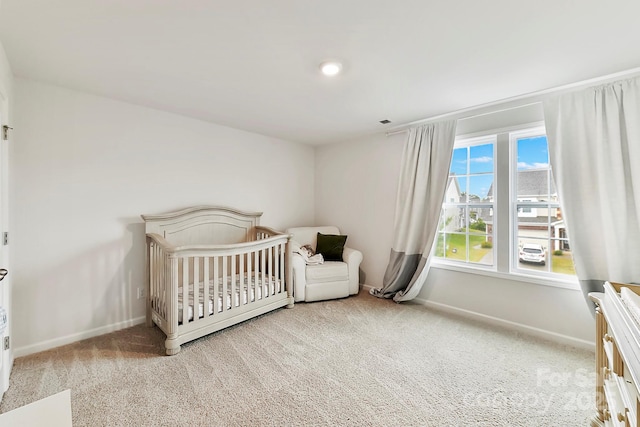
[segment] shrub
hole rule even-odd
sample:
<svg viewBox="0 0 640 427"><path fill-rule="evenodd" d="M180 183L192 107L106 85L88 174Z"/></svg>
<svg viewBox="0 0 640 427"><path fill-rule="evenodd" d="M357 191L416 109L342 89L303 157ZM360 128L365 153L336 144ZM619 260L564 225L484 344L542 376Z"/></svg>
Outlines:
<svg viewBox="0 0 640 427"><path fill-rule="evenodd" d="M469 227L470 228L476 230L482 231L486 231L486 223L480 218L475 222L470 224Z"/></svg>
<svg viewBox="0 0 640 427"><path fill-rule="evenodd" d="M561 256L563 255L563 251L561 250L555 250L553 253L553 255L557 256Z"/></svg>
<svg viewBox="0 0 640 427"><path fill-rule="evenodd" d="M492 248L492 242L490 241L485 241L481 243L481 247L484 248Z"/></svg>

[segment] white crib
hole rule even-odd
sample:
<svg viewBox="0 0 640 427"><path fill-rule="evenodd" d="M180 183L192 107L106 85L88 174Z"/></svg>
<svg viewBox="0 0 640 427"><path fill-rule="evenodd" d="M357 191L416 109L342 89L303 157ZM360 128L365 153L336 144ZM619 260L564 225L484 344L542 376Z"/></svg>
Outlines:
<svg viewBox="0 0 640 427"><path fill-rule="evenodd" d="M294 301L291 288L285 279L291 276L285 258L289 235L258 225L262 213L248 213L229 208L210 206L197 206L178 211L155 215L141 215L146 224L147 256L147 326L153 326L154 322L167 336L165 343L167 356L179 353L182 344L284 306L292 308Z"/></svg>

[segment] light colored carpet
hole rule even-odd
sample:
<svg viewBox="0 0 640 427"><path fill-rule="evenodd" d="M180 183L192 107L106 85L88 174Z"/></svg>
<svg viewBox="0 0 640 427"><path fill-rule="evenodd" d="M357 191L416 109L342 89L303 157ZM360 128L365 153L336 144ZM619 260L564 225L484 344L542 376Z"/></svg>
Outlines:
<svg viewBox="0 0 640 427"><path fill-rule="evenodd" d="M163 332L142 325L17 359L0 409L2 413L68 388L72 391L73 426L260 426L297 425L322 426L585 426L594 410L594 354L444 314L413 304L399 304L371 297L363 290L357 298L295 305L295 309L281 309L184 345L178 356L163 356Z"/></svg>

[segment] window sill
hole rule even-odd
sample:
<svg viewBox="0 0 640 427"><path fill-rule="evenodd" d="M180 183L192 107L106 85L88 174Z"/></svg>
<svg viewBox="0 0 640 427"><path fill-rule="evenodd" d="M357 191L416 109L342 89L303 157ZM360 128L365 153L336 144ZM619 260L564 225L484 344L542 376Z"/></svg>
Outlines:
<svg viewBox="0 0 640 427"><path fill-rule="evenodd" d="M570 290L581 291L577 277L572 277L565 279L554 277L533 276L524 273L516 272L507 273L498 271L493 267L470 266L444 262L439 260L432 260L431 267L439 269L460 272L470 274L482 275L507 280L566 289Z"/></svg>

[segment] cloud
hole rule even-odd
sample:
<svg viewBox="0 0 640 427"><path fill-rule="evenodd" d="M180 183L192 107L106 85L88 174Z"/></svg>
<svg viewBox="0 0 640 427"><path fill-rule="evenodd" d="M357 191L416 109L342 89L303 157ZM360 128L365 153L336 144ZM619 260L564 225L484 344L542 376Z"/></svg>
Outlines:
<svg viewBox="0 0 640 427"><path fill-rule="evenodd" d="M488 163L493 161L493 157L485 156L481 157L473 158L470 159L471 162L482 163Z"/></svg>
<svg viewBox="0 0 640 427"><path fill-rule="evenodd" d="M518 169L541 169L548 168L550 164L546 163L536 162L532 163L522 162L518 162L517 165Z"/></svg>

